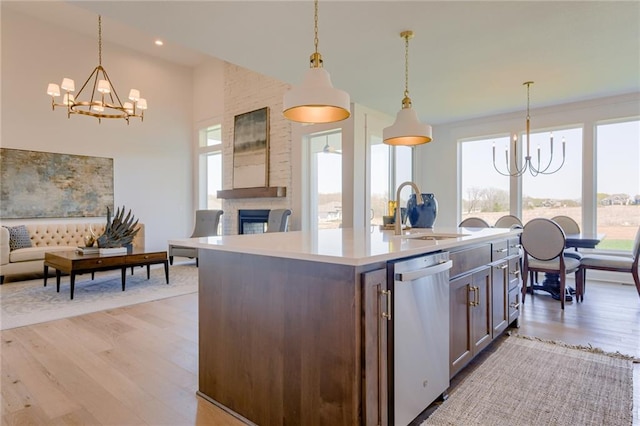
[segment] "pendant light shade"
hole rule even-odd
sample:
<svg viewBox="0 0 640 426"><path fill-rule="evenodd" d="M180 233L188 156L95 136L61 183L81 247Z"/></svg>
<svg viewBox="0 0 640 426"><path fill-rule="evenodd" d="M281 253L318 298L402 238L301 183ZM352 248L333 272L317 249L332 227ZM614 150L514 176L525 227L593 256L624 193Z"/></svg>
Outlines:
<svg viewBox="0 0 640 426"><path fill-rule="evenodd" d="M326 123L344 120L350 116L350 98L347 93L332 86L329 73L323 68L310 68L306 73L302 84L285 93L283 101L283 113L286 118L293 121L307 123Z"/></svg>
<svg viewBox="0 0 640 426"><path fill-rule="evenodd" d="M314 40L315 50L310 59L310 68L307 72L301 85L293 88L284 94L283 105L283 114L288 120L304 123L328 123L340 121L350 117L350 98L347 93L333 87L329 74L323 67L322 57L318 51L318 0L314 0Z"/></svg>
<svg viewBox="0 0 640 426"><path fill-rule="evenodd" d="M396 119L393 125L383 129L383 137L384 143L389 145L412 146L428 143L432 140L432 129L430 125L419 122L416 111L411 108L403 108L397 114Z"/></svg>
<svg viewBox="0 0 640 426"><path fill-rule="evenodd" d="M404 97L402 101L402 108L397 114L396 119L392 126L387 127L383 129L383 142L388 145L405 146L414 146L430 142L432 139L432 126L419 122L416 111L412 109L411 99L409 98L408 81L408 40L414 36L413 31L405 31L400 34L405 41L405 86Z"/></svg>

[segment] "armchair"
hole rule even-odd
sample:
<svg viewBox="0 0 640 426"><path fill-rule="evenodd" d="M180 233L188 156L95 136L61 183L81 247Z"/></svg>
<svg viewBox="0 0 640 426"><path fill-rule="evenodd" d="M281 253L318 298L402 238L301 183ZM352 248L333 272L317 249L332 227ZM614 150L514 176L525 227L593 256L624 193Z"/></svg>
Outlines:
<svg viewBox="0 0 640 426"><path fill-rule="evenodd" d="M268 218L267 228L266 233L274 232L287 232L288 221L289 217L292 213L290 209L273 209L275 210L270 210Z"/></svg>
<svg viewBox="0 0 640 426"><path fill-rule="evenodd" d="M218 229L220 217L224 212L221 210L197 210L195 216L195 224L194 229L190 238L213 236L218 235ZM198 266L198 250L194 248L175 245L169 245L169 261L172 266L174 256L178 256L192 258L196 258L196 266Z"/></svg>

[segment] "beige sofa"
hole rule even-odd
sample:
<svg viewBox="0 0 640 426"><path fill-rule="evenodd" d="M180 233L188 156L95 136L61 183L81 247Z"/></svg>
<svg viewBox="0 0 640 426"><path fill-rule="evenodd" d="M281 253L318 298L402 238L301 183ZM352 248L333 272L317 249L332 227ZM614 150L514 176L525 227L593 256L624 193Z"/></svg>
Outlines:
<svg viewBox="0 0 640 426"><path fill-rule="evenodd" d="M85 245L84 237L91 234L90 227L96 235L101 235L104 231L105 223L42 223L25 225L30 237L32 247L10 250L9 244L10 234L6 227L0 227L0 284L4 282L5 277L11 275L44 274L44 256L45 252L74 250ZM133 241L133 247L144 248L144 224L138 224L140 230L136 235Z"/></svg>

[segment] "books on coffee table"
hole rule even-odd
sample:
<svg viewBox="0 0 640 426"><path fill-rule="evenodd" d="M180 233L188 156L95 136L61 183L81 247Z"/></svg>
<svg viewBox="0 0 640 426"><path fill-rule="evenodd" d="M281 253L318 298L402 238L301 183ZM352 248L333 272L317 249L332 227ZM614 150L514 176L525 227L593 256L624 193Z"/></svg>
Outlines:
<svg viewBox="0 0 640 426"><path fill-rule="evenodd" d="M113 248L99 248L99 255L103 255L127 254L127 248L125 247L117 247Z"/></svg>
<svg viewBox="0 0 640 426"><path fill-rule="evenodd" d="M98 254L99 252L99 247L77 247L77 249L76 251L81 254Z"/></svg>
<svg viewBox="0 0 640 426"><path fill-rule="evenodd" d="M77 247L77 252L81 254L93 254L108 255L127 254L127 248L125 247L106 248L92 247Z"/></svg>

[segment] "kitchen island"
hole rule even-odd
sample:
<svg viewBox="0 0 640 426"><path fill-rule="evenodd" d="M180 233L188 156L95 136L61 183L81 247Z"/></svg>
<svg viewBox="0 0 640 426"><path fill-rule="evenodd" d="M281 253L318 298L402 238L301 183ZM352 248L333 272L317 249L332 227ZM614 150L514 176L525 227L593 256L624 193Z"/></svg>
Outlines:
<svg viewBox="0 0 640 426"><path fill-rule="evenodd" d="M391 231L345 229L210 237L169 241L170 244L199 248L199 395L225 409L250 424L269 425L326 425L393 424L393 389L389 378L393 373L393 308L391 303L393 278L388 276L388 262L441 251L454 253L471 249L472 256L458 256L453 268L460 272L474 267L465 265L476 261L476 254L493 245L516 241L520 230L452 228L431 230L419 229L397 236ZM479 299L477 291L474 295L474 304Z"/></svg>

